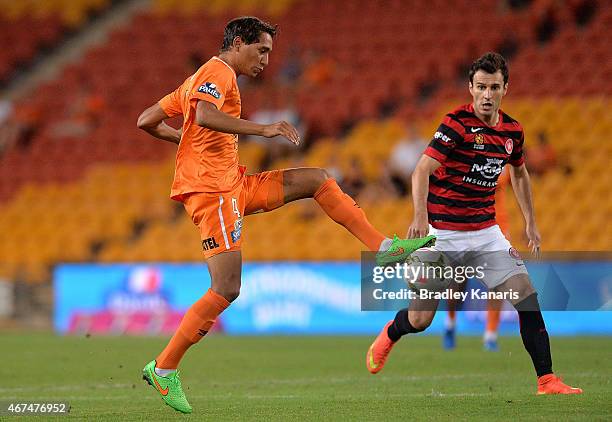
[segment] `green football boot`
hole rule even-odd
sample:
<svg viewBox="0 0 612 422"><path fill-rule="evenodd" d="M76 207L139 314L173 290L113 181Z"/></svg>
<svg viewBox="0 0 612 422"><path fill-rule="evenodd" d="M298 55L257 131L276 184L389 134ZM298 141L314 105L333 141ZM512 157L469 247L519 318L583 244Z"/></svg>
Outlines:
<svg viewBox="0 0 612 422"><path fill-rule="evenodd" d="M395 234L391 246L385 251L381 251L376 254L376 262L378 266L385 266L404 261L415 251L421 248L435 245L436 237L433 235L429 235L421 238L407 239L400 239Z"/></svg>
<svg viewBox="0 0 612 422"><path fill-rule="evenodd" d="M192 413L192 408L188 402L182 389L178 371L175 372L165 377L160 376L155 373L155 359L146 365L143 369L143 379L159 393L166 404L174 409L183 413Z"/></svg>

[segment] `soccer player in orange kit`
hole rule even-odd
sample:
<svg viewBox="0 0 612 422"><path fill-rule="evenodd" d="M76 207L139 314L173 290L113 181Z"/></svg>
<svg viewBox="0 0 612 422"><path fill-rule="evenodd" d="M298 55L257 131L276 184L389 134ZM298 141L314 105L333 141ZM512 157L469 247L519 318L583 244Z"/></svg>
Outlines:
<svg viewBox="0 0 612 422"><path fill-rule="evenodd" d="M238 297L241 283L241 249L243 216L273 210L289 202L306 198L314 198L329 217L346 228L372 251L377 251L378 265L404 261L415 249L432 244L435 240L434 235L411 240L386 238L370 224L361 208L339 188L335 180L321 168L300 168L270 171L249 175L238 160L238 135L257 135L269 138L280 136L297 145L300 140L297 130L285 121L264 126L241 118L241 99L236 77L240 75L255 77L267 66L277 28L252 16L232 19L226 26L220 54L212 58L202 66L179 87L143 112L138 119L138 127L157 138L178 144L175 173L171 193L172 198L183 203L187 212L200 231L203 249L211 277L211 287L186 313L178 329L164 350L143 368L143 378L157 390L166 404L183 413L190 413L192 409L183 392L176 368L187 349L204 337L219 315ZM178 130L167 125L163 120L180 114L184 117L182 129Z"/></svg>

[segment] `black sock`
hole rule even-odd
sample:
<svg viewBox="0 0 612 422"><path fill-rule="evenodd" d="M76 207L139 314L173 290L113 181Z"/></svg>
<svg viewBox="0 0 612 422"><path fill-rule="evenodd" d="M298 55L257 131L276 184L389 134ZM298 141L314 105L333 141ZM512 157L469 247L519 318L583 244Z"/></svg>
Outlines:
<svg viewBox="0 0 612 422"><path fill-rule="evenodd" d="M408 318L408 309L406 308L397 312L393 322L388 328L387 333L390 339L394 342L398 341L403 335L410 333L416 333L424 330L417 329L412 326Z"/></svg>
<svg viewBox="0 0 612 422"><path fill-rule="evenodd" d="M520 326L520 332L524 346L531 358L538 377L552 373L552 362L549 339L542 316L537 299L537 294L536 292L514 306L518 311Z"/></svg>

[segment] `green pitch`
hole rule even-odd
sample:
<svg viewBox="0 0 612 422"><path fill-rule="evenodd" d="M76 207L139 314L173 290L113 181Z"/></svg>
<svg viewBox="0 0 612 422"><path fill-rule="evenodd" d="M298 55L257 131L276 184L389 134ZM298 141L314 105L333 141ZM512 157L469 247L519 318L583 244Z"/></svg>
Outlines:
<svg viewBox="0 0 612 422"><path fill-rule="evenodd" d="M155 420L175 418L219 420L270 419L385 420L532 420L612 420L612 338L552 338L554 369L572 385L583 388L585 392L582 396L535 396L535 379L529 358L524 351L519 337L500 338L500 353L483 353L479 338L459 338L457 351L442 352L439 337L423 336L403 339L394 350L383 372L372 377L364 367L365 354L372 337L208 337L188 353L182 365L182 378L185 391L194 411L192 415L180 415L165 405L155 391L141 380L141 369L164 346L165 338L58 337L46 334L0 334L3 361L0 367L0 401L67 401L72 405L71 416L88 420Z"/></svg>

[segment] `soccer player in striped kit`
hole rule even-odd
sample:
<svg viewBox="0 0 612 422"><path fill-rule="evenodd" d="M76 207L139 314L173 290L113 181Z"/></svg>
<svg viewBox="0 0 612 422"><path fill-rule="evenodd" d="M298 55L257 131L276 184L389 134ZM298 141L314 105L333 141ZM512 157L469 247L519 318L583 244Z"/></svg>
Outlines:
<svg viewBox="0 0 612 422"><path fill-rule="evenodd" d="M486 262L483 281L489 289L496 292L516 294L516 298L509 300L518 312L522 341L532 360L537 376L537 394L580 394L583 390L565 385L553 372L549 339L539 306L537 296L520 256L505 237L496 222L494 196L498 178L508 162L513 189L526 223L526 233L532 253L539 254L541 238L535 221L529 175L525 166L523 150L524 134L521 125L500 109L502 98L507 93L509 72L505 59L498 53L486 53L472 64L469 74L469 90L473 99L472 103L461 106L446 115L412 175L412 191L415 210L414 219L408 230L408 237L420 237L428 234L437 236L435 249L446 253L454 265L481 266ZM432 323L438 304L437 299L416 299L411 302L409 307L399 311L394 320L388 322L368 350L366 360L367 369L374 374L380 371L394 345L404 335L423 331Z"/></svg>

